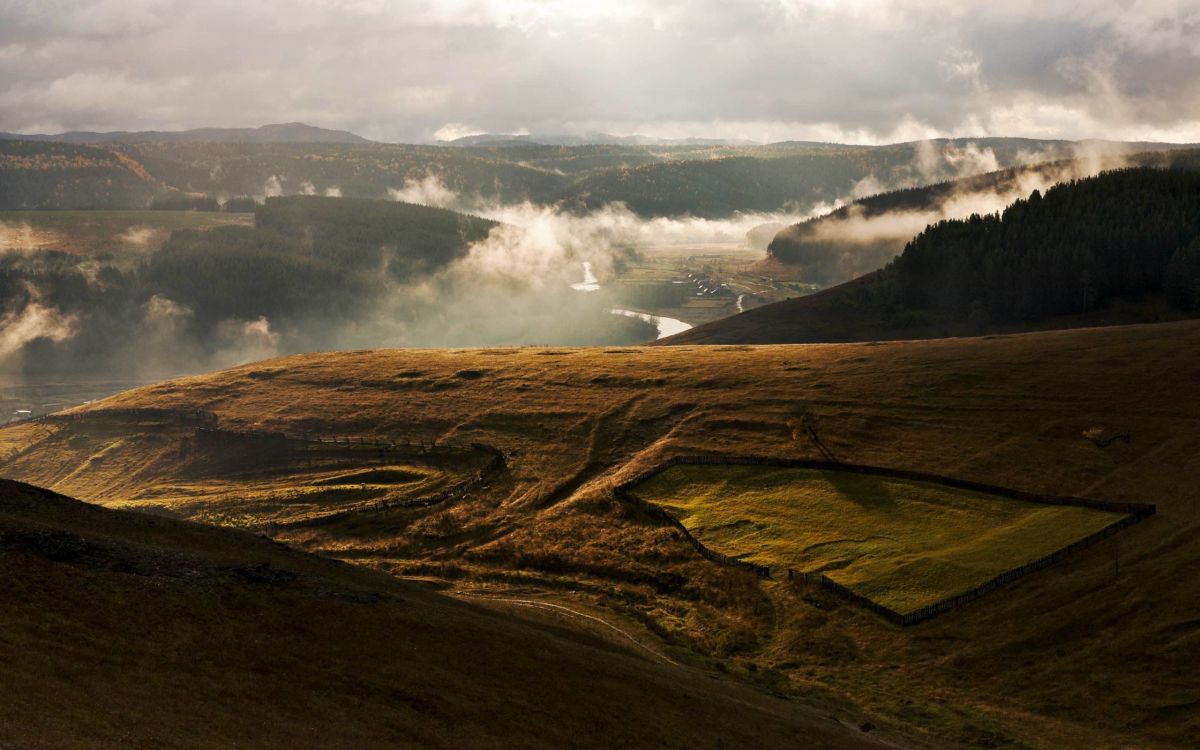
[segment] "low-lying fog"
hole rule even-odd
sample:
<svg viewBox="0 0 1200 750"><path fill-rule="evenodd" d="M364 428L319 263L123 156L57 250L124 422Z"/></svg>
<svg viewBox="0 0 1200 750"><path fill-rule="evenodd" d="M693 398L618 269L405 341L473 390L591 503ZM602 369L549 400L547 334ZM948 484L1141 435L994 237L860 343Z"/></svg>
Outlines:
<svg viewBox="0 0 1200 750"><path fill-rule="evenodd" d="M134 276L147 253L144 243L117 241L126 250L100 260L21 246L29 227L4 227L3 265L46 283L24 281L12 289L0 322L0 358L4 370L41 381L51 377L108 375L150 379L212 370L283 354L319 350L389 347L482 347L496 345L594 345L639 343L682 328L686 323L644 315L621 305L610 283L626 266L654 248L696 246L744 249L748 230L765 223L784 224L807 218L801 215L747 214L724 220L681 218L642 219L619 204L581 215L531 203L493 204L453 193L433 175L393 190L395 200L451 209L502 222L483 239L470 245L465 255L441 268L399 284L385 267L371 283L371 297L351 314L315 314L303 320L280 320L263 315L221 320L199 332L198 313L186 303L157 291L142 299L117 299L116 271Z"/></svg>
<svg viewBox="0 0 1200 750"><path fill-rule="evenodd" d="M496 345L586 345L634 343L679 330L687 322L646 317L646 310L630 310L613 295L611 283L630 263L665 246L761 250L777 228L832 211L858 195L914 184L936 175L974 174L996 165L990 151L973 148L920 153L919 161L886 177L863 180L845 197L801 211L745 214L719 220L685 217L644 219L617 203L583 215L533 203L497 204L449 190L435 172L390 191L394 200L455 210L501 222L462 257L433 272L399 284L382 268L370 299L352 315L314 315L302 320L273 320L266 316L222 319L198 336L193 308L159 293L142 299L107 301L103 309L69 308L60 292L26 282L12 290L0 316L0 370L40 377L98 375L146 379L211 370L282 354L319 350L388 347L480 347ZM863 219L853 214L829 229L848 241L886 235L908 238L932 221L1000 210L1014 199L1061 180L1084 176L1113 163L1084 159L1066 168L1021 180L1002 191L955 195L934 210ZM54 256L21 245L29 227L5 226L0 231L7 249L2 261L7 269L50 264L102 298L112 278L102 261L60 253ZM145 257L145 244L134 231L127 239L128 258ZM118 255L106 262L135 274L133 262ZM278 192L278 185L266 185L266 193Z"/></svg>

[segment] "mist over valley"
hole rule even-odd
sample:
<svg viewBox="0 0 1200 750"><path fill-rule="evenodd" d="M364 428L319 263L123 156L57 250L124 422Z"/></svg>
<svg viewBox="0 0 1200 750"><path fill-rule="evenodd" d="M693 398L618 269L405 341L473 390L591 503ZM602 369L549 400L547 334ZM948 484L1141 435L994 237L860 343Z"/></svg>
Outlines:
<svg viewBox="0 0 1200 750"><path fill-rule="evenodd" d="M0 750L394 748L442 750L657 750L1197 748L1200 736L1200 270L1200 0L970 3L953 0L605 0L257 0L58 0L0 5Z"/></svg>

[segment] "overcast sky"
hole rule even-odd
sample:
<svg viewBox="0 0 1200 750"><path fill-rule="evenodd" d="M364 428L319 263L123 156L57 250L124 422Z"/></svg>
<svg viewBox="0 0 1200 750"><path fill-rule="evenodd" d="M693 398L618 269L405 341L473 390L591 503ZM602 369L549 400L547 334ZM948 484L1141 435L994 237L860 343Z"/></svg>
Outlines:
<svg viewBox="0 0 1200 750"><path fill-rule="evenodd" d="M934 0L605 0L598 2L517 0L0 0L0 130L23 132L165 129L302 121L389 141L425 141L476 132L604 132L672 137L694 136L884 142L942 135L986 135L1200 141L1200 0L1012 0L981 2Z"/></svg>

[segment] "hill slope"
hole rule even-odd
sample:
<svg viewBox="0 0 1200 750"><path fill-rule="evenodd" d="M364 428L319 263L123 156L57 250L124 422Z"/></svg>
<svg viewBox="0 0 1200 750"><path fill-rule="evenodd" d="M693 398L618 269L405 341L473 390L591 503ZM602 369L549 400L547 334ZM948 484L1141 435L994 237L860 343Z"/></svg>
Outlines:
<svg viewBox="0 0 1200 750"><path fill-rule="evenodd" d="M735 212L776 212L805 213L867 190L928 185L1007 168L1085 156L1090 160L1111 160L1148 150L1172 151L1183 147L1171 144L1044 141L1015 138L943 139L871 147L801 142L787 142L762 146L698 148L677 158L615 168L584 177L566 187L559 198L570 207L593 208L618 200L643 217L687 214L711 218L728 216Z"/></svg>
<svg viewBox="0 0 1200 750"><path fill-rule="evenodd" d="M602 639L487 611L385 576L296 552L249 534L91 506L19 483L0 480L0 571L7 582L0 596L0 657L5 666L5 690L0 699L0 744L19 748L191 747L496 747L795 747L875 747L866 736L799 706L687 668L671 666Z"/></svg>
<svg viewBox="0 0 1200 750"><path fill-rule="evenodd" d="M103 148L59 143L42 143L0 140L0 208L11 210L62 208L119 208L142 207L148 205L153 196L165 190L164 186L137 161Z"/></svg>
<svg viewBox="0 0 1200 750"><path fill-rule="evenodd" d="M395 202L307 196L272 198L256 209L255 226L248 226L247 216L219 213L134 212L125 231L110 239L116 251L89 258L52 248L23 247L0 258L0 297L9 330L17 329L2 353L6 366L44 372L129 372L141 365L177 373L182 368L209 369L229 352L239 353L231 360L270 355L277 348L331 348L346 330L375 323L374 309L402 285L429 277L466 255L470 244L486 237L497 223L440 209ZM35 227L59 225L83 232L93 215L36 216L27 226L32 239ZM105 227L123 215L105 215L94 220ZM178 227L165 240L157 226Z"/></svg>
<svg viewBox="0 0 1200 750"><path fill-rule="evenodd" d="M1187 162L1174 169L1132 168L1067 183L1014 203L1001 214L938 222L911 241L891 265L873 274L810 296L776 303L684 332L664 343L789 343L909 338L1149 321L1192 316L1200 307L1200 176Z"/></svg>
<svg viewBox="0 0 1200 750"><path fill-rule="evenodd" d="M1077 158L1021 166L940 183L881 193L856 200L827 214L788 227L775 235L768 248L769 262L762 264L762 273L775 274L782 272L811 283L823 285L837 284L883 267L904 249L905 245L927 226L948 219L964 219L973 214L985 214L999 211L1016 200L1027 197L1035 190L1044 191L1057 184L1094 176L1103 171L1134 166L1152 166L1195 169L1200 165L1200 152L1193 150L1155 151L1133 154L1114 148Z"/></svg>
<svg viewBox="0 0 1200 750"><path fill-rule="evenodd" d="M16 425L0 430L0 472L108 505L251 526L289 543L403 576L434 578L475 594L553 602L656 635L672 659L699 661L785 693L821 696L884 729L933 746L1185 748L1200 741L1196 662L1200 656L1195 604L1200 593L1200 511L1191 488L1200 470L1200 405L1192 398L1200 371L1200 322L1190 322L954 340L851 345L573 349L385 350L290 357L135 390L83 409L75 419ZM1116 544L1093 547L952 612L906 630L800 581L770 581L704 560L674 529L613 498L611 488L671 456L706 454L820 458L820 448L794 425L801 421L814 427L823 447L840 461L926 472L1027 491L1157 504L1158 515L1118 535ZM269 492L272 475L195 461L193 430L165 431L147 420L103 413L115 407L209 408L228 431L257 429L445 444L483 441L508 455L507 469L467 495L437 506L370 510L315 525L274 525L286 497ZM265 447L229 437L228 450L251 459ZM1121 433L1130 442L1091 439Z"/></svg>
<svg viewBox="0 0 1200 750"><path fill-rule="evenodd" d="M363 142L294 124L247 131L125 135L97 146L145 174L150 184L141 188L71 183L72 175L55 172L45 158L7 175L1 208L47 208L112 207L143 208L157 195L177 199L183 194L203 194L215 198L313 193L380 200L395 195L411 202L445 202L448 190L479 203L552 203L573 211L586 211L619 201L641 216L683 215L730 217L742 212L805 212L867 190L922 185L1036 161L1069 158L1077 153L1126 154L1138 150L1179 148L1171 144L1078 143L1019 139L939 140L876 147L797 142L759 146L708 144L676 145L595 144L567 146L509 142L475 146L428 146ZM28 141L0 141L0 151L18 148L35 155L53 153L65 144Z"/></svg>

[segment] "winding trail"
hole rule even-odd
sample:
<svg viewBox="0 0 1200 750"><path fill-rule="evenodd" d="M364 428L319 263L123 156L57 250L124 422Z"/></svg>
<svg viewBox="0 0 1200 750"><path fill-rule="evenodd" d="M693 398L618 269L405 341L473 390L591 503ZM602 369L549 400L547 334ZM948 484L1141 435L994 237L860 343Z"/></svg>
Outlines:
<svg viewBox="0 0 1200 750"><path fill-rule="evenodd" d="M451 594L457 597L497 602L522 606L558 613L563 613L600 624L615 632L645 652L666 663L676 666L680 664L636 639L632 634L599 617L561 605L540 600L520 599L494 596L463 591L456 591Z"/></svg>

